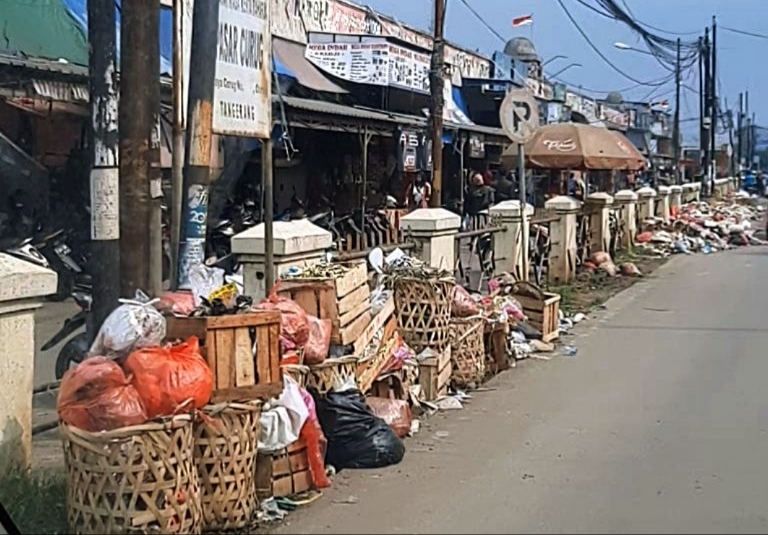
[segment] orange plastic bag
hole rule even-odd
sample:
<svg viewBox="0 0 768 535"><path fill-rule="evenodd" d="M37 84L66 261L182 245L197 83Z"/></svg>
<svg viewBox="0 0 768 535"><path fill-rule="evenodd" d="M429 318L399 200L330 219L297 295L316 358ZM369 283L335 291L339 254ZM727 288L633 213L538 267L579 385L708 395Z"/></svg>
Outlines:
<svg viewBox="0 0 768 535"><path fill-rule="evenodd" d="M412 415L408 402L404 400L392 399L374 397L370 397L365 400L374 415L385 421L398 437L402 439L407 436L411 429Z"/></svg>
<svg viewBox="0 0 768 535"><path fill-rule="evenodd" d="M169 346L144 348L131 353L124 363L125 370L133 376L132 383L138 392L143 402L149 418L169 416L181 410L200 409L210 401L213 389L213 376L212 372L200 353L198 337L191 337L183 343Z"/></svg>
<svg viewBox="0 0 768 535"><path fill-rule="evenodd" d="M86 359L74 369L67 372L62 381L57 402L57 410L61 421L77 428L93 432L107 431L123 427L144 424L148 418L139 395L121 368L112 360L100 356Z"/></svg>
<svg viewBox="0 0 768 535"><path fill-rule="evenodd" d="M304 440L307 447L307 453L310 472L313 480L313 488L318 489L329 488L332 484L325 471L325 457L327 449L327 440L323 432L316 414L316 407L314 401L310 393L301 387L300 392L309 412L309 416L302 428L300 432L300 439Z"/></svg>
<svg viewBox="0 0 768 535"><path fill-rule="evenodd" d="M259 310L277 310L281 312L281 328L280 337L282 348L286 351L306 346L309 339L310 333L310 327L307 313L297 303L290 299L277 295L278 286L276 285L269 297L265 300L259 303L255 308Z"/></svg>
<svg viewBox="0 0 768 535"><path fill-rule="evenodd" d="M306 344L304 354L304 363L310 365L322 364L329 355L332 330L332 325L331 320L327 319L322 320L314 316L307 315L310 329L309 332L309 338Z"/></svg>

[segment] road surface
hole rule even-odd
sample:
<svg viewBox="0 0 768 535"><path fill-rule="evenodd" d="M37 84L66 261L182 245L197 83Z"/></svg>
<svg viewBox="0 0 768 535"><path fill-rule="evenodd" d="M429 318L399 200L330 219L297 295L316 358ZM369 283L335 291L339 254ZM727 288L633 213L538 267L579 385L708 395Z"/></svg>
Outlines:
<svg viewBox="0 0 768 535"><path fill-rule="evenodd" d="M348 471L338 475L334 486L321 500L289 517L289 524L276 529L277 533L530 533L767 532L768 528L768 334L765 321L768 314L768 249L755 247L711 256L677 257L654 275L608 303L607 309L570 339L580 350L575 357L556 356L550 361L529 361L491 381L492 392L480 392L465 410L433 418L417 437L408 440L406 458L400 465L379 471Z"/></svg>

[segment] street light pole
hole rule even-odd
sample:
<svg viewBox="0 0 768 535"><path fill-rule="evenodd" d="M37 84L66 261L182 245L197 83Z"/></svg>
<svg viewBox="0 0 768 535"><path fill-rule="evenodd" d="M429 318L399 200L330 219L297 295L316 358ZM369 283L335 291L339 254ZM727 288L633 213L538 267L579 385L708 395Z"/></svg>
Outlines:
<svg viewBox="0 0 768 535"><path fill-rule="evenodd" d="M548 77L553 79L556 78L564 72L573 67L581 67L583 66L579 63L571 63L558 71L554 74L553 74Z"/></svg>
<svg viewBox="0 0 768 535"><path fill-rule="evenodd" d="M679 170L680 166L680 104L681 82L681 39L677 38L677 48L675 77L676 85L676 98L673 133L674 161L675 177L676 183L680 184L681 179Z"/></svg>

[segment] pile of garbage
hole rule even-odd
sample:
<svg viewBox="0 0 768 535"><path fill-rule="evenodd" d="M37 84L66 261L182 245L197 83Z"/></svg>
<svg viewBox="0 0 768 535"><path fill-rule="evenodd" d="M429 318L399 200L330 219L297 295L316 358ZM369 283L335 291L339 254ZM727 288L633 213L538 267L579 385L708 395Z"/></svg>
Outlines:
<svg viewBox="0 0 768 535"><path fill-rule="evenodd" d="M668 256L672 254L688 254L699 253L708 254L736 247L755 245L766 245L765 241L756 237L755 233L760 227L757 223L765 216L766 206L747 206L733 202L720 202L712 204L704 201L685 204L671 221L656 219L650 221L645 230L636 236L636 245L648 253L659 256Z"/></svg>

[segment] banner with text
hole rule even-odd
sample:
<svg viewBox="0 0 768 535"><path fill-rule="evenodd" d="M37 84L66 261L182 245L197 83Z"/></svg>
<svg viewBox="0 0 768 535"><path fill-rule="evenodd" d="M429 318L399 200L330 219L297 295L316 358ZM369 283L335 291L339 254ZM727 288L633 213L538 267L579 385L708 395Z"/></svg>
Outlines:
<svg viewBox="0 0 768 535"><path fill-rule="evenodd" d="M305 55L308 60L322 70L336 77L352 82L383 86L391 86L429 94L429 76L430 60L429 56L382 40L358 43L311 43L307 45Z"/></svg>

